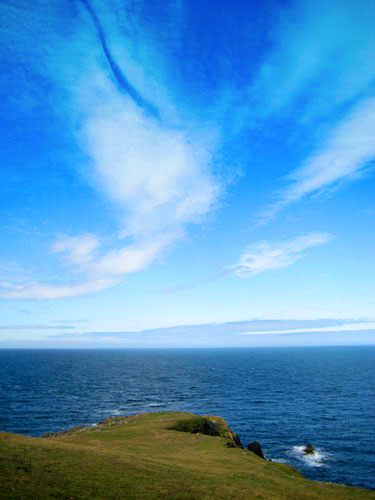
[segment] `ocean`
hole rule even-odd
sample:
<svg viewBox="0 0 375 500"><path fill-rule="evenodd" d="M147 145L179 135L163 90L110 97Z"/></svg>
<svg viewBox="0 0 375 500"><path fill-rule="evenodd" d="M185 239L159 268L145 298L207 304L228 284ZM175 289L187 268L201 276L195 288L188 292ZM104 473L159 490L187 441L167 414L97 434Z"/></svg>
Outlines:
<svg viewBox="0 0 375 500"><path fill-rule="evenodd" d="M0 430L35 436L76 426L93 424L109 416L175 410L222 416L239 435L245 447L250 441L257 440L261 443L266 458L287 463L297 468L307 478L375 489L375 346L339 347L209 349L41 350L0 350ZM317 449L316 456L304 456L302 448L311 442Z"/></svg>

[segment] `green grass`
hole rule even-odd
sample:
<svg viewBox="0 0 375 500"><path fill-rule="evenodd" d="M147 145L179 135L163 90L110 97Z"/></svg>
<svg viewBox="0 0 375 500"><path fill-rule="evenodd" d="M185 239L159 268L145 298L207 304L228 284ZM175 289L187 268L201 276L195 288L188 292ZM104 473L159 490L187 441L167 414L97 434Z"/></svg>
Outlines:
<svg viewBox="0 0 375 500"><path fill-rule="evenodd" d="M202 424L201 417L180 413L154 413L122 418L111 418L94 427L80 428L42 438L33 438L0 432L0 499L91 499L173 499L177 500L224 499L341 499L375 499L375 492L349 487L306 480L296 471L286 465L266 461L238 447L228 447L228 441L234 436L223 420L217 417L207 417L209 422L214 422L220 435L216 436L172 430L175 426L192 428L192 422Z"/></svg>

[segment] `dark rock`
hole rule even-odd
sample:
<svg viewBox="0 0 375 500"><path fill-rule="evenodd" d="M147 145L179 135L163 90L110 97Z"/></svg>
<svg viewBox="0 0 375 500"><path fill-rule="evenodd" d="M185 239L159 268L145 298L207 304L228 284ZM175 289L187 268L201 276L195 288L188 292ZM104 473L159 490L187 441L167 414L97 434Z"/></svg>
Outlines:
<svg viewBox="0 0 375 500"><path fill-rule="evenodd" d="M254 442L249 443L247 447L248 450L251 451L263 459L265 459L260 443L258 441L254 441Z"/></svg>
<svg viewBox="0 0 375 500"><path fill-rule="evenodd" d="M230 436L236 447L238 447L243 449L243 445L242 444L239 435L236 433L231 431Z"/></svg>
<svg viewBox="0 0 375 500"><path fill-rule="evenodd" d="M303 450L303 451L305 455L311 455L315 454L315 447L311 444L307 444Z"/></svg>

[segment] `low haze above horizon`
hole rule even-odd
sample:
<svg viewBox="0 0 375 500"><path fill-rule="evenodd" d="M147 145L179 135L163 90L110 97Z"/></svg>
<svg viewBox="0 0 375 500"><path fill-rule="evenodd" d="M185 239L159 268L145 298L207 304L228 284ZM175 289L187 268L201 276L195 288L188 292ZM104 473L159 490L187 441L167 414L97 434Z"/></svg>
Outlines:
<svg viewBox="0 0 375 500"><path fill-rule="evenodd" d="M375 3L371 0L282 0L257 1L140 0L3 0L0 6L0 175L1 247L0 262L0 347L235 347L375 344L375 228L375 85Z"/></svg>

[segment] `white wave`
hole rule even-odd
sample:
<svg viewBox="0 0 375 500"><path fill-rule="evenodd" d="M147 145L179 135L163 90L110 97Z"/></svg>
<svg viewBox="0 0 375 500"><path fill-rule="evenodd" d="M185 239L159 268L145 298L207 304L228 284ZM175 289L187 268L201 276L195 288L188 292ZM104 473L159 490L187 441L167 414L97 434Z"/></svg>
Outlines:
<svg viewBox="0 0 375 500"><path fill-rule="evenodd" d="M293 446L292 450L292 454L297 458L305 462L305 464L311 467L325 467L326 465L324 462L328 455L324 453L321 449L315 448L314 454L304 454L305 445L302 446Z"/></svg>
<svg viewBox="0 0 375 500"><path fill-rule="evenodd" d="M114 409L116 410L110 410L109 414L110 412L113 415L120 415L124 412L123 411L119 409Z"/></svg>

